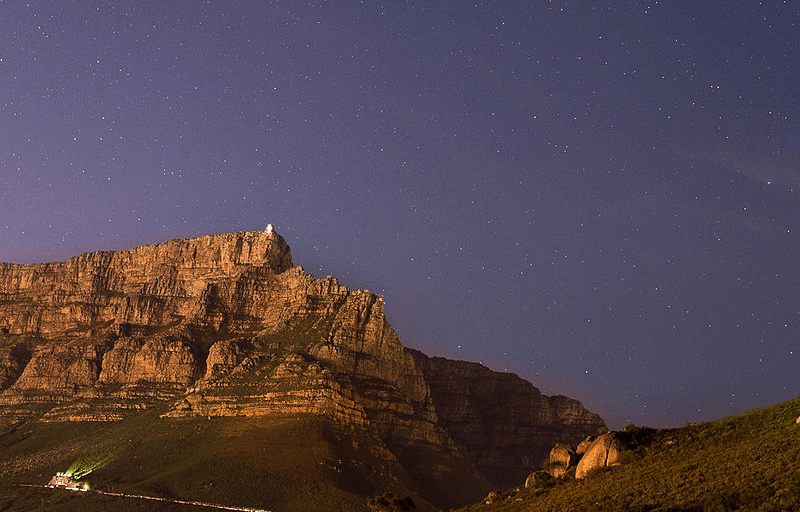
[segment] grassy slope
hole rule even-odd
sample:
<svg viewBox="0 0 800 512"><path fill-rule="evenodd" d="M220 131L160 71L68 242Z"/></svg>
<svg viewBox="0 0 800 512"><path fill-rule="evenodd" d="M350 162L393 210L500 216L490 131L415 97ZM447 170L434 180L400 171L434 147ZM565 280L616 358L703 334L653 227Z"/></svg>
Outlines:
<svg viewBox="0 0 800 512"><path fill-rule="evenodd" d="M30 424L0 438L0 510L29 510L34 502L56 501L41 510L74 510L77 503L103 502L113 501L115 510L140 510L140 503L98 496L21 488L16 483L45 484L55 472L71 468L96 468L85 478L92 486L105 490L203 501L284 511L361 511L365 509L365 495L375 494L375 488L407 492L388 476L390 470L372 471L365 468L384 468L370 449L375 443L363 434L339 432L317 418L300 416L272 419L256 418L158 419L158 411L152 411L117 423ZM162 508L166 510L184 510L180 508ZM152 501L145 506L156 507Z"/></svg>
<svg viewBox="0 0 800 512"><path fill-rule="evenodd" d="M754 511L800 511L800 425L794 423L800 413L800 398L770 407L707 423L668 430L634 429L628 435L638 437L640 446L625 456L627 462L622 466L595 471L582 481L567 480L537 489L524 489L517 495L492 505L477 504L463 510L471 512L489 510L510 512L581 511L723 511L731 510Z"/></svg>

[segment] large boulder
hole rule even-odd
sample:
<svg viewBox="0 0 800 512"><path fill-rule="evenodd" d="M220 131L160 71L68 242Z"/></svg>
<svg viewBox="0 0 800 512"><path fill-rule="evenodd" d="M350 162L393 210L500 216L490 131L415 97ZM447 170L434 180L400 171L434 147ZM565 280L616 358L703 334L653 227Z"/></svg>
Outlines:
<svg viewBox="0 0 800 512"><path fill-rule="evenodd" d="M549 456L549 471L552 476L556 478L564 477L568 470L576 465L578 461L578 457L575 451L569 446L562 443L557 443L551 450Z"/></svg>
<svg viewBox="0 0 800 512"><path fill-rule="evenodd" d="M576 451L577 456L583 456L595 440L597 436L587 436L585 440L578 444Z"/></svg>
<svg viewBox="0 0 800 512"><path fill-rule="evenodd" d="M625 447L615 432L608 432L597 437L592 443L584 454L577 466L576 470L575 479L583 479L591 470L604 467L608 467L620 464L619 456Z"/></svg>

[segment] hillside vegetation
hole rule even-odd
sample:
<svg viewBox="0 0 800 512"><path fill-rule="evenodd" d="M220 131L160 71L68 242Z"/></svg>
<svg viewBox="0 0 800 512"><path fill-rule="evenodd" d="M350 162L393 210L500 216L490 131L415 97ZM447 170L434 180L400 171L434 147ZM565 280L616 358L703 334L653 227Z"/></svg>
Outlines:
<svg viewBox="0 0 800 512"><path fill-rule="evenodd" d="M652 429L628 426L623 434L633 443L633 449L623 454L624 465L594 471L581 481L567 476L564 480L543 479L533 487L507 493L505 498L488 505L483 503L464 508L464 512L490 511L517 512L614 511L656 512L699 511L754 511L763 512L800 510L800 425L795 422L800 414L800 398L711 422L674 429Z"/></svg>
<svg viewBox="0 0 800 512"><path fill-rule="evenodd" d="M17 484L45 484L58 470L76 472L93 487L101 490L281 511L326 512L361 511L366 509L364 496L376 487L392 488L392 480L355 465L356 461L366 467L381 467L368 450L373 442L362 433L352 433L352 443L361 445L346 452L337 437L350 436L311 415L269 419L261 418L159 419L157 409L114 423L34 423L0 439L0 510L118 510L203 510L201 508L84 493L21 486ZM400 487L397 492L410 492Z"/></svg>

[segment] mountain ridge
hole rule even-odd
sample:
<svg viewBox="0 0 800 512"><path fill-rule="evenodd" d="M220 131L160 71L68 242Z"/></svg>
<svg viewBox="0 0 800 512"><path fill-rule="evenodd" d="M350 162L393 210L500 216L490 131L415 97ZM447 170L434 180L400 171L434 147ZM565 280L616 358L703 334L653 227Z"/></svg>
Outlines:
<svg viewBox="0 0 800 512"><path fill-rule="evenodd" d="M383 313L383 298L367 290L351 290L330 276L318 279L294 264L288 243L269 226L266 230L177 239L121 251L87 252L62 262L38 264L0 264L0 433L31 423L119 422L157 409L163 421L314 416L337 427L365 433L376 461L393 467L393 479L438 507L466 503L477 492L506 483L539 464L553 440L572 442L605 424L575 400L543 396L531 383L474 364L431 358L403 346ZM456 394L441 383L461 383Z"/></svg>

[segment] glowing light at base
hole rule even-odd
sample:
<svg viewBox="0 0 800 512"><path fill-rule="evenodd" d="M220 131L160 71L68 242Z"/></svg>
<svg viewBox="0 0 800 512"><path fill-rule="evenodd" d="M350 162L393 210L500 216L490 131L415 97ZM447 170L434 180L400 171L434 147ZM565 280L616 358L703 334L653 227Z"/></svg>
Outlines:
<svg viewBox="0 0 800 512"><path fill-rule="evenodd" d="M65 473L71 475L77 480L81 479L88 475L97 469L103 466L110 461L111 456L107 456L105 457L85 458L79 459L72 463Z"/></svg>

